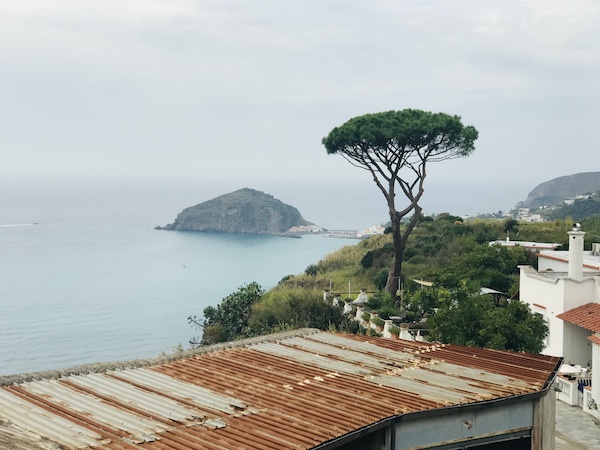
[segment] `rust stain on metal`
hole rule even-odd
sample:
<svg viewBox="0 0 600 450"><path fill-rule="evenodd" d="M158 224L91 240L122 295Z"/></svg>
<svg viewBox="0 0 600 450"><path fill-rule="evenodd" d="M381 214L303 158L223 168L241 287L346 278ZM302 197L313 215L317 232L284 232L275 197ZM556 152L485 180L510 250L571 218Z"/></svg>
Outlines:
<svg viewBox="0 0 600 450"><path fill-rule="evenodd" d="M38 381L2 388L0 392L0 419L11 409L18 412L18 426L32 429L69 449L90 445L90 440L95 441L94 447L101 450L217 449L230 448L263 449L308 449L392 416L536 392L548 382L560 358L453 346L312 331L302 335L274 335L260 342L254 341L246 345L220 349L148 368L64 377L54 384ZM68 423L90 432L84 436L68 430ZM103 407L95 411L90 405L99 401ZM85 399L87 407L77 404Z"/></svg>

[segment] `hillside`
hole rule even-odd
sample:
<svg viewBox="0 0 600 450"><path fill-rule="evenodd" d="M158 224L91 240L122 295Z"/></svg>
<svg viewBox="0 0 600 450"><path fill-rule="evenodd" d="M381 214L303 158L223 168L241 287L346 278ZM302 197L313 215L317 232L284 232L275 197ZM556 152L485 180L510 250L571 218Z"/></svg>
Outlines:
<svg viewBox="0 0 600 450"><path fill-rule="evenodd" d="M552 208L547 208L542 210L538 210L538 213L547 220L562 219L569 217L576 221L580 222L587 218L600 215L600 192L592 195L586 195L571 202L566 203L561 206Z"/></svg>
<svg viewBox="0 0 600 450"><path fill-rule="evenodd" d="M269 194L248 188L244 188L197 205L186 208L177 216L174 222L163 227L156 227L156 229L186 231L255 234L269 234L276 235L284 233L294 226L311 225L311 223L305 220L297 209L280 201Z"/></svg>
<svg viewBox="0 0 600 450"><path fill-rule="evenodd" d="M559 177L540 184L529 193L527 199L517 204L515 208L525 208L536 209L545 206L561 206L565 200L573 199L579 195L592 194L600 191L600 172L587 172L572 175Z"/></svg>

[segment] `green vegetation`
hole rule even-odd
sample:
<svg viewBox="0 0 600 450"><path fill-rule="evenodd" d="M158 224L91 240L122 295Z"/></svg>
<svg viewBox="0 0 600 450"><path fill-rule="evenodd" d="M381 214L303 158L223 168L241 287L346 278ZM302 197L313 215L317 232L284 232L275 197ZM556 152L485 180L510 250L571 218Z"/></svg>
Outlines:
<svg viewBox="0 0 600 450"><path fill-rule="evenodd" d="M330 302L324 302L322 293L309 289L274 289L266 293L256 282L241 287L235 292L224 298L217 307L209 306L203 310L203 321L196 316L188 316L188 322L196 328L202 330L202 337L190 339L191 346L208 345L238 339L305 327L346 331L352 333L358 331L358 325L342 313L342 306L335 306Z"/></svg>
<svg viewBox="0 0 600 450"><path fill-rule="evenodd" d="M193 345L210 344L252 336L253 334L249 327L249 321L252 305L262 298L264 291L257 283L250 283L250 284L240 287L238 291L227 296L222 301L216 308L211 306L204 309L203 313L204 319L202 322L195 316L188 317L188 322L192 325L203 330L202 339L194 338L189 342Z"/></svg>
<svg viewBox="0 0 600 450"><path fill-rule="evenodd" d="M341 307L334 306L329 302L324 302L322 292L299 289L288 290L274 289L263 296L261 301L254 305L249 321L249 327L255 335L265 334L284 329L294 329L306 327L323 329L342 328L345 319L341 312Z"/></svg>
<svg viewBox="0 0 600 450"><path fill-rule="evenodd" d="M223 299L219 306L205 308L202 321L193 316L189 318L190 323L202 329L202 337L190 341L195 345L212 343L303 327L312 327L357 332L359 324L342 313L342 304L333 307L331 300L336 296L349 300L357 297L359 285L370 294L364 317L375 325L383 326L382 321L392 316L400 317L412 328L427 329L432 339L447 343L534 352L540 351L547 331L545 323L518 300L518 264L536 265L536 257L521 247L490 246L488 242L504 238L508 229L513 240L560 243L565 250L568 243L567 233L572 227L572 219L541 223L533 223L493 220L464 221L449 214L441 214L436 217L421 217L406 248L400 299L390 295L380 284L380 275L389 264L393 256L389 250L392 238L389 234L375 236L326 256L322 260L310 265L306 273L285 276L276 287L265 293L256 283L249 284ZM586 242L600 242L600 216L582 221L582 227L587 233ZM498 290L504 295L479 294L482 287ZM333 290L324 302L323 292L331 286ZM378 317L371 319L371 313L376 311ZM353 288L348 292L349 281ZM376 333L368 328L367 333Z"/></svg>
<svg viewBox="0 0 600 450"><path fill-rule="evenodd" d="M322 141L328 154L340 154L353 165L367 171L373 179L385 198L391 222L392 256L389 260L389 269L385 290L392 295L396 295L402 275L402 266L408 239L419 219L421 211L419 203L424 191L427 164L470 155L474 150L474 143L478 136L477 130L471 126L464 126L459 117L410 109L400 111L390 111L356 117L333 129ZM400 207L396 206L396 194L401 192L405 195L406 204ZM410 219L406 223L402 220L410 215Z"/></svg>
<svg viewBox="0 0 600 450"><path fill-rule="evenodd" d="M563 217L571 217L576 221L580 222L591 217L600 217L600 191L595 194L591 194L586 198L576 199L570 204L564 204L558 208L548 209L542 209L535 211L550 220Z"/></svg>
<svg viewBox="0 0 600 450"><path fill-rule="evenodd" d="M491 295L482 295L463 289L457 289L449 292L449 296L440 302L440 307L427 323L432 339L439 342L478 347L538 353L542 350L544 339L549 331L542 316L530 312L528 305L515 300L501 306L497 305Z"/></svg>

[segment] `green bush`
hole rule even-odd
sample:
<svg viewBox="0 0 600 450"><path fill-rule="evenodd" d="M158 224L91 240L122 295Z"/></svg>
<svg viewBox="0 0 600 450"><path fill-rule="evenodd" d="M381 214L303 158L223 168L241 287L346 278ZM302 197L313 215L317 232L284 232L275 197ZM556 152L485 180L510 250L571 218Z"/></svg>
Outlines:
<svg viewBox="0 0 600 450"><path fill-rule="evenodd" d="M543 349L544 339L548 333L548 328L542 316L531 312L527 304L512 300L506 307L497 307L490 296L484 296L465 290L456 290L449 301L444 302L436 314L426 322L431 333L435 340L445 343L487 348L538 353Z"/></svg>
<svg viewBox="0 0 600 450"><path fill-rule="evenodd" d="M326 330L332 326L339 327L343 321L342 308L323 301L322 292L309 290L294 289L292 290L273 290L264 295L260 302L253 306L249 322L249 326L254 334L266 334L282 328L284 323L289 329L308 327Z"/></svg>
<svg viewBox="0 0 600 450"><path fill-rule="evenodd" d="M314 264L310 264L305 270L305 274L310 276L314 276L317 275L318 271L318 265Z"/></svg>
<svg viewBox="0 0 600 450"><path fill-rule="evenodd" d="M386 306L394 307L395 300L389 293L382 291L378 291L370 296L367 305L371 311L378 311Z"/></svg>
<svg viewBox="0 0 600 450"><path fill-rule="evenodd" d="M375 317L370 321L377 326L383 327L385 325L385 321L379 317Z"/></svg>
<svg viewBox="0 0 600 450"><path fill-rule="evenodd" d="M195 316L188 317L188 322L193 326L203 329L203 336L200 342L193 340L189 343L193 345L211 343L232 340L252 336L248 326L248 321L252 305L259 301L264 292L260 285L254 282L241 287L235 292L225 297L217 307L208 306L203 311L204 320L202 321Z"/></svg>
<svg viewBox="0 0 600 450"><path fill-rule="evenodd" d="M213 325L209 326L205 326L202 337L202 345L210 345L215 344L221 342L225 342L227 339L227 335L224 329L219 325Z"/></svg>
<svg viewBox="0 0 600 450"><path fill-rule="evenodd" d="M399 315L399 309L394 306L388 305L390 304L385 304L380 307L377 311L378 311L378 316L383 319L386 320L390 318L390 316L395 316Z"/></svg>
<svg viewBox="0 0 600 450"><path fill-rule="evenodd" d="M382 336L381 333L379 333L371 328L368 328L366 331L366 335L371 336L377 337L381 337Z"/></svg>
<svg viewBox="0 0 600 450"><path fill-rule="evenodd" d="M374 256L373 251L368 251L361 260L360 262L361 266L365 269L372 267Z"/></svg>
<svg viewBox="0 0 600 450"><path fill-rule="evenodd" d="M387 281L389 270L387 269L380 269L375 276L373 280L373 282L377 290L382 291L383 291L387 283Z"/></svg>

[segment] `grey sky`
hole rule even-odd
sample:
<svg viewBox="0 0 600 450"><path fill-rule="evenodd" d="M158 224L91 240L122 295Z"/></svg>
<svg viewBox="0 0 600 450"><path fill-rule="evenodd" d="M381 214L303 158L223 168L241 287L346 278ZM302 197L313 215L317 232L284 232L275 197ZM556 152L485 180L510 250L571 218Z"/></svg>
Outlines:
<svg viewBox="0 0 600 450"><path fill-rule="evenodd" d="M600 3L594 0L505 0L299 1L289 0L241 1L107 0L89 3L75 0L0 1L0 179L99 179L222 180L240 180L240 188L260 179L258 188L284 182L299 186L354 182L375 191L369 177L337 156L327 155L320 141L332 128L357 115L395 109L413 108L457 114L480 131L476 152L468 159L441 163L428 173L433 187L462 180L527 185L522 195L509 201L512 206L539 183L558 176L600 169L597 144L600 139ZM499 195L496 186L490 196Z"/></svg>

